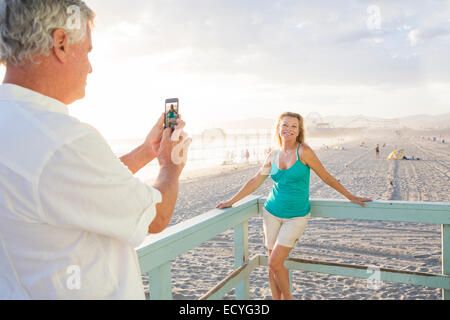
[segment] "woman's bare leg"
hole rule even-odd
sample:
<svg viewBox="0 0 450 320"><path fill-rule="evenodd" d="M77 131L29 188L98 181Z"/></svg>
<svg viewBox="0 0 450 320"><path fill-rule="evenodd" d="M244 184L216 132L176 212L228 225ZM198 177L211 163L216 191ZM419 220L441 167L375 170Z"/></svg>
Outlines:
<svg viewBox="0 0 450 320"><path fill-rule="evenodd" d="M271 270L269 267L269 282L273 300L281 300L281 291L277 284L275 280L275 274ZM272 251L273 250L268 250L268 254L269 258L269 260L272 252Z"/></svg>
<svg viewBox="0 0 450 320"><path fill-rule="evenodd" d="M291 294L290 289L289 274L287 268L283 265L290 252L293 248L277 245L271 253L269 257L269 276L271 273L274 281L274 286L280 291L281 295L280 297L277 290L271 292L277 295L273 295L273 299L279 299L283 298L286 300L293 300L293 296ZM272 282L271 284L271 290L272 288Z"/></svg>

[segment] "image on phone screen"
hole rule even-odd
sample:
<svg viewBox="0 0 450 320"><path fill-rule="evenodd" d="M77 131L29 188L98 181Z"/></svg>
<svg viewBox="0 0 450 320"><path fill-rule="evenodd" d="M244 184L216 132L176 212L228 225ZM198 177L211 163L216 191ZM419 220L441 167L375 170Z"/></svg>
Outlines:
<svg viewBox="0 0 450 320"><path fill-rule="evenodd" d="M178 113L179 109L178 104L178 99L169 99L171 100L166 100L165 107L165 128L169 127L173 128L176 126L179 114Z"/></svg>

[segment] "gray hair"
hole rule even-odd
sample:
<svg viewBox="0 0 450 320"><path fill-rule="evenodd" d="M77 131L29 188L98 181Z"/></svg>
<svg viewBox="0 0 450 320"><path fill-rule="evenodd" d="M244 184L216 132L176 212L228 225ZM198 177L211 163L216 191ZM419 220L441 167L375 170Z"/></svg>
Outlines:
<svg viewBox="0 0 450 320"><path fill-rule="evenodd" d="M76 43L83 40L86 35L86 26L92 27L95 16L95 13L81 0L0 0L0 64L22 66L29 61L33 61L33 57L39 55L48 56L53 46L53 32L57 29L64 29L67 33L69 43Z"/></svg>

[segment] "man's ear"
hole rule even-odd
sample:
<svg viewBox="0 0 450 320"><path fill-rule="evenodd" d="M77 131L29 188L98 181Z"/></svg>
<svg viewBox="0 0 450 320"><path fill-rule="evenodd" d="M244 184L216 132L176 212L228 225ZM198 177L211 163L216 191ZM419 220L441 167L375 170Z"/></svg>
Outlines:
<svg viewBox="0 0 450 320"><path fill-rule="evenodd" d="M65 63L67 60L68 53L67 51L68 37L65 30L61 29L56 29L53 33L53 51L56 57L60 62Z"/></svg>

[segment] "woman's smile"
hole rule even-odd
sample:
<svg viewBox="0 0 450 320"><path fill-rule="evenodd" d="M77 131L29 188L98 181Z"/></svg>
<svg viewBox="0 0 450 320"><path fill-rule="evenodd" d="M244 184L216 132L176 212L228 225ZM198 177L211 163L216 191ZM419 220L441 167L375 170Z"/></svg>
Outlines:
<svg viewBox="0 0 450 320"><path fill-rule="evenodd" d="M294 132L287 131L283 131L282 134L283 137L287 137L294 136Z"/></svg>

